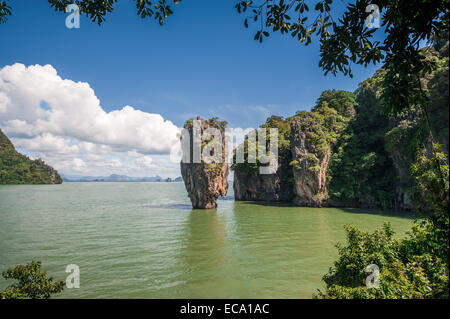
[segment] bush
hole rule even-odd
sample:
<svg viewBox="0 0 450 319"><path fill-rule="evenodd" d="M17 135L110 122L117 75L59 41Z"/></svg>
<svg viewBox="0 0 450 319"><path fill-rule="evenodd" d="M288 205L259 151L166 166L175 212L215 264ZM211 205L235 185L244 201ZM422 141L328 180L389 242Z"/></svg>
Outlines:
<svg viewBox="0 0 450 319"><path fill-rule="evenodd" d="M411 170L412 175L417 181L414 191L415 200L425 203L429 217L421 221L416 221L406 239L397 239L393 237L394 233L389 225L385 224L383 229L377 230L372 234L362 231L350 226L346 226L348 246L343 247L338 244L339 257L327 274L323 278L326 284L325 292L319 291L317 297L326 298L386 298L390 299L403 298L449 298L449 248L448 175L449 170L447 156L439 151L438 146L434 152L434 156L430 158L422 154L416 164L412 165ZM368 274L364 271L369 264L376 264L379 268L379 288L369 288L364 285Z"/></svg>
<svg viewBox="0 0 450 319"><path fill-rule="evenodd" d="M45 272L41 272L41 261L33 261L26 265L19 265L13 268L10 268L2 273L2 276L6 279L15 279L19 281L7 287L5 291L0 292L0 299L23 299L27 298L36 299L46 299L50 298L52 294L60 293L64 288L64 281L59 281L53 282L53 277L48 278Z"/></svg>
<svg viewBox="0 0 450 319"><path fill-rule="evenodd" d="M316 297L343 299L354 298L361 299L434 298L448 298L449 294L448 287L448 259L438 253L435 248L446 244L435 240L429 236L435 232L435 226L429 219L421 222L416 222L407 239L397 239L393 237L394 233L389 224L385 224L383 229L370 233L362 231L350 226L346 226L348 246L343 247L338 244L339 257L330 270L323 278L326 284L325 292L320 291ZM364 284L368 275L365 270L370 263L379 266L379 288L369 288Z"/></svg>

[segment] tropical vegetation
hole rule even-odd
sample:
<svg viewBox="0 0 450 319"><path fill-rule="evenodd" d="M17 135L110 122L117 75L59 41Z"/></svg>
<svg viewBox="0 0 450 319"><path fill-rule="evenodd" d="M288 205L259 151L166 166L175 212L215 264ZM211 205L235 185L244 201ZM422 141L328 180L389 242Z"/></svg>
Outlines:
<svg viewBox="0 0 450 319"><path fill-rule="evenodd" d="M62 179L59 173L40 159L33 160L26 156L17 152L11 142L4 133L0 129L0 184L58 184L62 183Z"/></svg>
<svg viewBox="0 0 450 319"><path fill-rule="evenodd" d="M63 291L65 282L61 281L56 281L54 282L52 277L48 277L46 273L41 271L41 261L33 261L25 265L19 265L2 272L2 277L7 280L12 279L16 281L9 286L2 292L0 290L0 299L23 299L27 298L36 299L49 299L52 295L57 294Z"/></svg>

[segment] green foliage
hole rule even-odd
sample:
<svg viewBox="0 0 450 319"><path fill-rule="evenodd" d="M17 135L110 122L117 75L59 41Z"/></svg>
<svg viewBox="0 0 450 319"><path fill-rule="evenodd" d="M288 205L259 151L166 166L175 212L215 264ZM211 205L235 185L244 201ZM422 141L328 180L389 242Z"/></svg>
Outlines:
<svg viewBox="0 0 450 319"><path fill-rule="evenodd" d="M411 166L411 172L416 181L413 194L418 202L422 203L419 210L427 213L429 217L421 221L416 221L407 239L395 239L389 225L385 225L383 230L378 230L371 234L347 226L347 247L338 245L339 257L327 274L323 278L326 284L326 288L324 292L319 291L319 297L328 298L449 298L449 199L448 195L449 185L448 181L449 175L448 157L440 151L439 144L434 151L432 156L424 150L418 154L416 163ZM366 277L365 268L370 264L378 265L380 272L379 288L367 288L364 283ZM441 182L442 176L447 181L442 189Z"/></svg>
<svg viewBox="0 0 450 319"><path fill-rule="evenodd" d="M41 184L62 183L62 179L56 170L44 163L41 159L31 160L26 156L19 153L15 150L13 145L8 138L7 138L0 129L0 184Z"/></svg>
<svg viewBox="0 0 450 319"><path fill-rule="evenodd" d="M380 99L381 83L385 74L384 70L378 70L373 77L362 82L356 92L356 98L355 115L343 132L334 149L329 172L330 176L329 191L332 203L336 205L351 206L380 207L384 209L394 208L396 204L396 172L392 161L384 146L385 142L385 135L391 126L389 118L381 113L382 105Z"/></svg>
<svg viewBox="0 0 450 319"><path fill-rule="evenodd" d="M67 6L74 3L78 6L81 14L85 14L92 22L96 23L100 26L105 20L106 15L114 10L114 5L119 1L115 0L105 0L101 1L95 0L48 0L51 7L58 12L65 12ZM147 18L152 18L162 26L164 24L164 20L173 14L172 7L168 4L169 0L157 0L153 1L149 0L134 0L136 4L137 15L144 19ZM11 8L5 0L0 3L0 24L7 22L7 16L11 16ZM181 2L181 0L171 0L175 5Z"/></svg>
<svg viewBox="0 0 450 319"><path fill-rule="evenodd" d="M11 8L7 3L6 1L2 1L1 3L0 1L0 24L5 23L7 20L7 16L10 16L11 14Z"/></svg>
<svg viewBox="0 0 450 319"><path fill-rule="evenodd" d="M365 8L373 2L369 0L358 0L347 4L345 11L333 18L333 0L318 0L308 6L307 2L303 0L288 0L262 1L239 1L235 7L239 13L248 14L243 23L247 28L249 20L257 23L258 28L255 34L254 39L260 42L272 32L278 32L289 35L308 46L316 35L320 43L321 59L319 65L324 70L326 74L330 72L335 75L339 72L352 76L350 62L366 66L370 63L377 63L383 60L390 66L407 72L399 74L391 84L395 86L405 81L410 73L407 68L411 62L416 63L417 54L421 41L430 39L445 32L448 28L448 0L430 1L414 0L410 1L396 0L382 0L376 2L383 14L380 17L380 23L385 29L386 36L382 44L374 35L376 28L368 29L365 23L368 14ZM426 71L427 65L415 64L421 71Z"/></svg>
<svg viewBox="0 0 450 319"><path fill-rule="evenodd" d="M399 109L395 116L390 112L386 113L386 105L383 99L384 83L387 73L386 69L379 69L374 76L361 83L356 91L357 97L356 115L339 141L334 151L330 168L330 196L334 204L347 205L362 203L366 206L379 207L386 209L395 209L399 204L399 191L409 193L416 183L410 172L410 166L417 161L418 149L431 148L427 124L423 116L423 110L418 106L412 106L408 109ZM430 92L428 102L428 114L430 114L430 123L435 136L444 146L448 153L448 84L448 58L440 55L431 48L422 49L426 54L426 59L434 59L438 67L423 83L423 89ZM445 46L439 38L441 50Z"/></svg>
<svg viewBox="0 0 450 319"><path fill-rule="evenodd" d="M219 119L218 117L214 117L207 120L206 121L208 127L212 127L217 128L221 130L225 130L225 129L228 124L228 122L226 121L219 121ZM193 121L196 120L192 118L185 121L184 128L188 129L192 127L193 125ZM197 120L199 119L198 117Z"/></svg>
<svg viewBox="0 0 450 319"><path fill-rule="evenodd" d="M19 265L13 268L10 268L2 273L3 278L8 279L15 279L17 282L7 287L5 291L0 292L0 299L23 299L27 298L36 299L47 299L51 297L51 295L59 293L64 289L64 281L59 281L53 282L53 277L47 277L46 272L41 272L41 261L33 261L26 265Z"/></svg>
<svg viewBox="0 0 450 319"><path fill-rule="evenodd" d="M226 121L219 121L219 117L214 117L206 121L210 127L213 127L224 130L228 124L228 122Z"/></svg>
<svg viewBox="0 0 450 319"><path fill-rule="evenodd" d="M289 122L296 121L297 125L296 130L302 132L306 133L306 141L310 146L314 153L316 153L318 158L323 158L329 151L329 142L328 135L329 131L325 125L325 116L318 112L306 112L302 111L289 118Z"/></svg>
<svg viewBox="0 0 450 319"><path fill-rule="evenodd" d="M59 12L65 12L66 6L73 3L77 4L80 9L80 13L84 13L92 22L96 22L100 26L105 20L106 14L111 12L114 10L114 6L117 2L117 0L96 1L88 0L48 0L52 8ZM142 18L152 18L162 26L164 22L164 19L173 14L172 7L169 5L167 0L159 0L155 1L147 0L135 0L137 13ZM178 4L181 0L173 0L174 5Z"/></svg>
<svg viewBox="0 0 450 319"><path fill-rule="evenodd" d="M220 164L210 163L208 163L207 166L207 172L214 173L212 174L219 175L220 173L222 168Z"/></svg>
<svg viewBox="0 0 450 319"><path fill-rule="evenodd" d="M416 162L411 165L411 174L415 179L416 182L413 187L411 193L415 203L416 203L416 210L424 212L431 211L436 215L448 215L449 193L449 167L448 156L444 153L441 152L441 146L438 144L434 144L434 156L430 157L425 150L419 151ZM441 183L443 177L444 184Z"/></svg>
<svg viewBox="0 0 450 319"><path fill-rule="evenodd" d="M347 246L338 245L339 257L327 274L323 278L326 284L325 292L319 291L318 297L325 298L350 298L367 299L380 298L384 299L411 298L448 298L448 241L442 237L438 238L431 236L439 229L430 219L420 222L416 222L407 239L397 239L393 237L394 233L389 224L385 224L382 230L377 230L372 234L362 231L350 226L346 226L347 238ZM371 264L379 266L379 288L369 288L364 284L368 275L365 271L366 267ZM436 252L436 247L447 247L447 255L444 250Z"/></svg>
<svg viewBox="0 0 450 319"><path fill-rule="evenodd" d="M280 163L289 163L292 157L290 143L290 124L288 120L280 116L273 115L267 119L265 123L261 125L261 128L266 128L266 142L270 141L270 128L274 128L278 129L278 158ZM261 164L259 161L259 155L254 159L249 159L249 155L248 151L249 147L249 140L247 135L244 143L237 147L244 148L244 163L236 163L236 154L234 154L233 164L230 166L234 170L239 169L242 174L249 175L257 172ZM255 138L256 144L250 146L257 149L259 154L260 147L258 144L258 131L255 132ZM267 152L270 151L266 144L261 151ZM250 163L254 160L256 163ZM291 173L289 177L291 177Z"/></svg>
<svg viewBox="0 0 450 319"><path fill-rule="evenodd" d="M336 110L339 115L349 118L353 117L355 114L355 107L357 106L356 97L354 93L346 91L338 90L327 90L323 92L317 101L315 106L311 111L315 111L325 106L330 108Z"/></svg>

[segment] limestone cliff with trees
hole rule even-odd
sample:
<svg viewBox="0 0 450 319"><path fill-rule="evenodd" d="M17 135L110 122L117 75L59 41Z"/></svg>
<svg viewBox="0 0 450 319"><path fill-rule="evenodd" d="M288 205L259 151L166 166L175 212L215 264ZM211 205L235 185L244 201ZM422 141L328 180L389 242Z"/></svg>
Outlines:
<svg viewBox="0 0 450 319"><path fill-rule="evenodd" d="M220 122L215 118L207 120L198 117L194 120L199 124L197 129L193 119L186 121L184 128L187 135L182 135L183 158L180 164L182 177L193 208L211 209L217 206L216 200L220 196L226 196L228 189L228 176L229 170L226 158L225 137L225 130L226 122ZM209 128L216 128L220 133L220 137L206 134ZM209 162L202 156L199 155L202 154L213 155L213 161ZM198 160L195 160L194 150L197 146L199 150ZM205 149L210 145L219 147L218 148Z"/></svg>

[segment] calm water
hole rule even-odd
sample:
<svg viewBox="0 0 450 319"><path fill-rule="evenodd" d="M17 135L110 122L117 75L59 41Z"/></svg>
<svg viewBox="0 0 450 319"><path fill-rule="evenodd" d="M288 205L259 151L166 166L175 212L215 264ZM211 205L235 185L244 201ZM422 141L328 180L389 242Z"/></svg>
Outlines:
<svg viewBox="0 0 450 319"><path fill-rule="evenodd" d="M373 211L268 206L259 204L219 200L217 211L192 210L183 183L64 183L63 185L21 186L0 186L0 270L35 259L43 262L44 269L55 278L66 280L65 267L69 264L78 264L81 274L80 289L66 289L60 297L73 298L310 298L317 288L323 288L321 279L337 256L335 243L345 241L344 224L349 223L366 230L374 230L388 220L402 237L414 221L401 215L389 216ZM0 279L0 289L4 289L9 282Z"/></svg>

